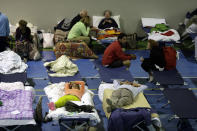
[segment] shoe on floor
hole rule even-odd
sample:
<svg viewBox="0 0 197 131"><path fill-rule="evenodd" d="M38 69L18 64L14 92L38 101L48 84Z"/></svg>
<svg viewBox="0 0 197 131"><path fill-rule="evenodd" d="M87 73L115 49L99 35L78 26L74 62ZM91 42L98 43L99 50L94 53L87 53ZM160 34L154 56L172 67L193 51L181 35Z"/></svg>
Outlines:
<svg viewBox="0 0 197 131"><path fill-rule="evenodd" d="M112 105L112 101L108 98L107 97L106 102L107 104L111 106Z"/></svg>
<svg viewBox="0 0 197 131"><path fill-rule="evenodd" d="M148 83L149 82L153 82L154 78L155 77L151 76L150 75Z"/></svg>

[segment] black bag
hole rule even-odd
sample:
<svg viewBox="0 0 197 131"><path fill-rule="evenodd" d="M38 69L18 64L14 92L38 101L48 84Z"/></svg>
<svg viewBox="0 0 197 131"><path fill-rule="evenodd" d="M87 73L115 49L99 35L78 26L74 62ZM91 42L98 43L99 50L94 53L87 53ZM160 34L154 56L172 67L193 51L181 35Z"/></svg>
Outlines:
<svg viewBox="0 0 197 131"><path fill-rule="evenodd" d="M81 111L92 113L90 112L94 112L92 110L94 107L90 105L82 105L80 106L70 101L68 101L65 105L66 111L73 112L83 112Z"/></svg>
<svg viewBox="0 0 197 131"><path fill-rule="evenodd" d="M103 54L106 48L103 44L99 43L96 41L92 41L91 46L92 47L90 47L95 54L100 55L98 54Z"/></svg>
<svg viewBox="0 0 197 131"><path fill-rule="evenodd" d="M177 130L180 131L194 131L194 130L188 120L184 119L180 120L179 120L177 124Z"/></svg>
<svg viewBox="0 0 197 131"><path fill-rule="evenodd" d="M135 49L137 46L137 35L138 34L135 33L127 35L127 43L126 48L129 49Z"/></svg>
<svg viewBox="0 0 197 131"><path fill-rule="evenodd" d="M64 19L59 23L57 25L54 29L56 30L57 29L64 31L69 31L70 30L70 26L71 20L67 18Z"/></svg>

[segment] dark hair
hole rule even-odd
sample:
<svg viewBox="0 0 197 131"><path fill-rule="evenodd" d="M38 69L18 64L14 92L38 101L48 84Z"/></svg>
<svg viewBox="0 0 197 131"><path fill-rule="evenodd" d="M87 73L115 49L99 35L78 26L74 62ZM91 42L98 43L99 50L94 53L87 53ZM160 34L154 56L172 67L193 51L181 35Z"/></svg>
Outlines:
<svg viewBox="0 0 197 131"><path fill-rule="evenodd" d="M150 43L150 49L152 49L152 47L157 46L159 46L158 42L157 42L154 40L150 39L149 41L148 39L148 43Z"/></svg>
<svg viewBox="0 0 197 131"><path fill-rule="evenodd" d="M74 82L70 82L69 87L69 89L72 89L73 88L73 84L76 84L78 88L79 89L80 89L80 85Z"/></svg>
<svg viewBox="0 0 197 131"><path fill-rule="evenodd" d="M24 20L20 20L19 22L19 26L20 25L24 27L27 26L27 22Z"/></svg>
<svg viewBox="0 0 197 131"><path fill-rule="evenodd" d="M111 17L112 13L110 10L105 10L103 14L104 16L106 12L110 12L109 13Z"/></svg>
<svg viewBox="0 0 197 131"><path fill-rule="evenodd" d="M123 38L124 37L128 36L124 33L120 33L118 36L118 40Z"/></svg>

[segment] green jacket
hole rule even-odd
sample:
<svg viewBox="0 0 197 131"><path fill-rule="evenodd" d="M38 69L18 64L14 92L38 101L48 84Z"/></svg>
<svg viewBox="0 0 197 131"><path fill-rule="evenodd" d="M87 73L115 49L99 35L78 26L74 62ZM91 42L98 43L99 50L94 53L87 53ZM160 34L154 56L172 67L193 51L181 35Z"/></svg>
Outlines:
<svg viewBox="0 0 197 131"><path fill-rule="evenodd" d="M151 33L154 31L159 31L163 32L168 30L170 28L168 27L164 24L157 24L154 26L156 27L151 29Z"/></svg>
<svg viewBox="0 0 197 131"><path fill-rule="evenodd" d="M81 36L88 36L89 35L90 27L85 28L87 27L84 25L85 24L80 21L78 22L73 26L68 35L68 40L71 39Z"/></svg>

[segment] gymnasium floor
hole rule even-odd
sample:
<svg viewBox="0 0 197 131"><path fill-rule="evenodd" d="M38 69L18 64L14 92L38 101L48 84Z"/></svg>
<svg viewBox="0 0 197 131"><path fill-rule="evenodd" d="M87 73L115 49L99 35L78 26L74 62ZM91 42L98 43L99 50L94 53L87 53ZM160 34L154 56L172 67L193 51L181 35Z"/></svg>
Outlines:
<svg viewBox="0 0 197 131"><path fill-rule="evenodd" d="M129 70L133 77L142 84L146 84L148 87L148 89L144 91L146 97L152 108L154 108L159 114L164 128L168 131L173 131L177 130L176 127L178 120L173 120L170 122L168 122L168 118L170 118L173 113L169 105L164 108L160 107L168 101L164 98L161 102L157 102L157 99L164 95L162 93L154 84L146 82L147 75L141 68L140 63L140 59L139 61L140 56L144 56L144 57L148 56L148 52L145 50L133 50L135 51L128 51L137 55L137 60L133 61L131 66ZM29 84L33 84L36 91L36 103L37 103L39 96L43 96L42 106L43 108L43 116L48 110L47 106L48 100L43 90L49 83L47 72L43 65L44 61L49 60L54 60L55 58L53 51L43 51L42 53L43 57L41 61L28 61L27 63L29 67L27 71L28 79L33 82ZM101 119L101 123L96 127L100 131L107 130L107 118L106 118L102 108L102 104L97 95L98 91L97 90L101 81L101 78L91 78L99 75L98 71L94 68L94 64L88 59L82 59L74 61L78 66L81 77L86 78L86 81L89 88L91 90L95 93L94 100L95 106L98 112ZM193 92L197 95L197 63L192 56L194 56L193 52L186 53L180 50L180 58L177 63L177 68L184 80L188 84L183 88L191 88ZM48 123L42 123L42 131L56 131L61 130L57 123L50 122ZM197 130L197 123L193 120L189 120L195 130Z"/></svg>

